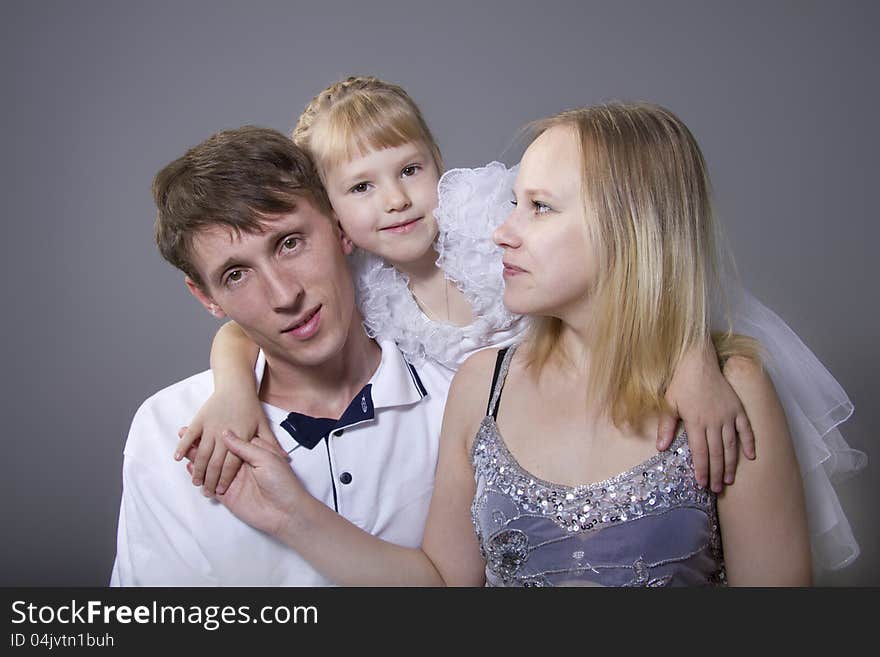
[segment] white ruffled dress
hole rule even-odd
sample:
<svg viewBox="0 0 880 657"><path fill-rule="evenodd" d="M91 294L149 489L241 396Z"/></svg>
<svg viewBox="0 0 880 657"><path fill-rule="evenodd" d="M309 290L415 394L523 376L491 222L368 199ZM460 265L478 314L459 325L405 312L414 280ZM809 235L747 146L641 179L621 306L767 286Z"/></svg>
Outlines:
<svg viewBox="0 0 880 657"><path fill-rule="evenodd" d="M502 163L494 162L480 169L454 169L443 174L438 187L439 205L435 213L439 231L436 246L438 257L437 263L470 303L476 321L466 327L459 327L427 318L408 289L408 277L376 256L357 249L350 259L356 281L358 304L363 315L365 328L370 336L395 341L408 360L416 367L427 359L441 364L454 371L474 352L487 348L501 348L515 343L527 325L526 319L508 312L503 303L504 283L502 273L501 250L492 242L492 231L503 222L511 208L509 201L516 169L508 170Z"/></svg>
<svg viewBox="0 0 880 657"><path fill-rule="evenodd" d="M458 327L429 319L420 309L409 290L405 276L376 256L358 251L351 257L359 304L369 336L394 340L415 367L428 359L455 371L470 354L484 348L508 346L518 341L527 325L527 319L512 314L504 308L501 251L492 241L492 233L509 212L516 169L494 161L481 169L453 169L443 174L438 187L439 205L435 212L439 233L436 245L439 265L470 302L476 319L470 326ZM756 338L766 351L765 364L785 410L804 484L814 563L819 570L845 567L857 557L860 550L832 483L840 482L866 465L866 454L850 448L837 429L853 413L853 405L837 381L781 318L736 284L727 286L726 295L730 304L734 331Z"/></svg>

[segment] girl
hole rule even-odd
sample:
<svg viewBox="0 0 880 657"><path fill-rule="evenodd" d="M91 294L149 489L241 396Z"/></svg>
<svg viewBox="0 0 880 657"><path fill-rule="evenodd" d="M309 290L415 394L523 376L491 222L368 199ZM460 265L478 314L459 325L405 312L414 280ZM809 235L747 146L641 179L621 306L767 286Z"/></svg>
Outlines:
<svg viewBox="0 0 880 657"><path fill-rule="evenodd" d="M679 434L668 453L657 453L654 440L665 388L681 355L708 339L715 241L703 158L689 130L667 110L656 106L614 104L566 112L538 124L537 136L524 155L513 190L515 208L493 238L503 250L504 305L535 320L521 347L475 353L456 374L446 409L436 483L422 549L404 548L383 542L353 526L306 493L284 460L271 450L225 435L227 445L248 463L220 500L245 521L275 535L340 584L669 586L724 583L739 585L808 585L811 580L810 550L801 481L783 410L750 339L727 333L714 336L724 371L750 416L759 450L757 459L740 463L736 482L717 497L697 484L685 435Z"/></svg>
<svg viewBox="0 0 880 657"><path fill-rule="evenodd" d="M526 321L505 309L501 301L503 288L499 251L487 237L504 217L514 174L498 162L477 170L457 169L446 173L436 187L442 164L438 148L418 108L401 88L372 78L352 78L332 85L316 97L300 118L292 137L314 156L341 226L362 250L353 260L361 308L369 335L393 339L414 364L427 357L455 370L469 355L484 347L512 345L526 328ZM737 456L736 435L738 431L747 457L755 452L748 423L739 401L721 375L711 345L693 345L679 361L665 398L671 408L684 416L698 482L720 492L722 481L733 482ZM246 436L269 431L253 388L252 365L256 351L234 324L220 330L211 358L218 391L184 435L176 454L179 459L195 439L202 437L192 479L210 494L219 480L219 492L225 491L239 464L215 438L224 427ZM671 443L676 420L671 414L658 423L658 449ZM796 434L804 445L825 447L811 424ZM822 489L819 499L837 501L823 473L815 478ZM846 522L838 508L822 522L838 527ZM813 358L793 334L786 343ZM805 473L814 472L819 461L808 458ZM773 314L762 325L784 326ZM841 390L837 396L849 404Z"/></svg>

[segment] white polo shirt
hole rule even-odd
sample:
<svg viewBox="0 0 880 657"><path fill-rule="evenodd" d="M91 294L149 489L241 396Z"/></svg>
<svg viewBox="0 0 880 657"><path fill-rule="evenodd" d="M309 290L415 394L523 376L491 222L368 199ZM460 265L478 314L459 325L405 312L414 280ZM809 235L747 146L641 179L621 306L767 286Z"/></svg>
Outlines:
<svg viewBox="0 0 880 657"><path fill-rule="evenodd" d="M135 415L124 451L123 492L118 526L117 551L110 586L314 586L331 584L293 550L237 519L218 502L204 497L191 481L184 464L173 460L178 428L188 423L214 390L210 370L169 386L145 401ZM309 450L290 435L316 424L309 419L263 403L280 445L290 454L291 466L309 492L362 529L388 541L410 547L420 546L432 492L442 415L453 372L429 362L416 369L409 365L393 342L382 342L380 366L343 416L343 421ZM262 353L255 370L259 382L266 364Z"/></svg>

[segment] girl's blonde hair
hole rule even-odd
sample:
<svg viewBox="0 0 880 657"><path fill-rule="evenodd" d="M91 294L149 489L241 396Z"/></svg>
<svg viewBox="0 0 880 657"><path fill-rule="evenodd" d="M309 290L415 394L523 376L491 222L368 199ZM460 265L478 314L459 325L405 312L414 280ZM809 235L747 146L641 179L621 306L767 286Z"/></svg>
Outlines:
<svg viewBox="0 0 880 657"><path fill-rule="evenodd" d="M443 170L440 150L417 105L401 87L370 76L353 76L333 84L314 97L299 118L291 136L295 143L310 153L323 174L327 169L365 154L370 150L396 147L411 142L422 142L427 146L439 174Z"/></svg>
<svg viewBox="0 0 880 657"><path fill-rule="evenodd" d="M712 214L709 179L702 152L688 128L670 111L657 105L613 103L563 112L533 125L535 137L555 126L569 127L576 134L581 152L583 196L594 243L598 245L598 278L593 294L592 345L589 395L609 408L615 424L635 424L648 412L661 410L671 376L686 350L704 345L710 336L710 299L719 282L716 229ZM544 317L532 323L530 361L539 369L558 348L562 324L558 319ZM757 342L728 332L712 336L720 359L736 355L757 358Z"/></svg>

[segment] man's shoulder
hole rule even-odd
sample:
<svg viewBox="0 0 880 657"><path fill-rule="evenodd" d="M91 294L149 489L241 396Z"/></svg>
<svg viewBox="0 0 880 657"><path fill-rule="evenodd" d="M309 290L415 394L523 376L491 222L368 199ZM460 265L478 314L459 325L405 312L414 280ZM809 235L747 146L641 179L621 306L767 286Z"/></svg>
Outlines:
<svg viewBox="0 0 880 657"><path fill-rule="evenodd" d="M187 424L212 393L213 389L213 378L210 370L206 370L165 387L148 398L140 405L133 418L125 450L126 455L132 455L147 448L170 445L171 451L176 443L178 429Z"/></svg>
<svg viewBox="0 0 880 657"><path fill-rule="evenodd" d="M146 399L139 408L138 413L148 409L187 405L194 402L201 404L201 399L209 397L213 389L213 380L211 370L205 370L169 385L161 389Z"/></svg>

